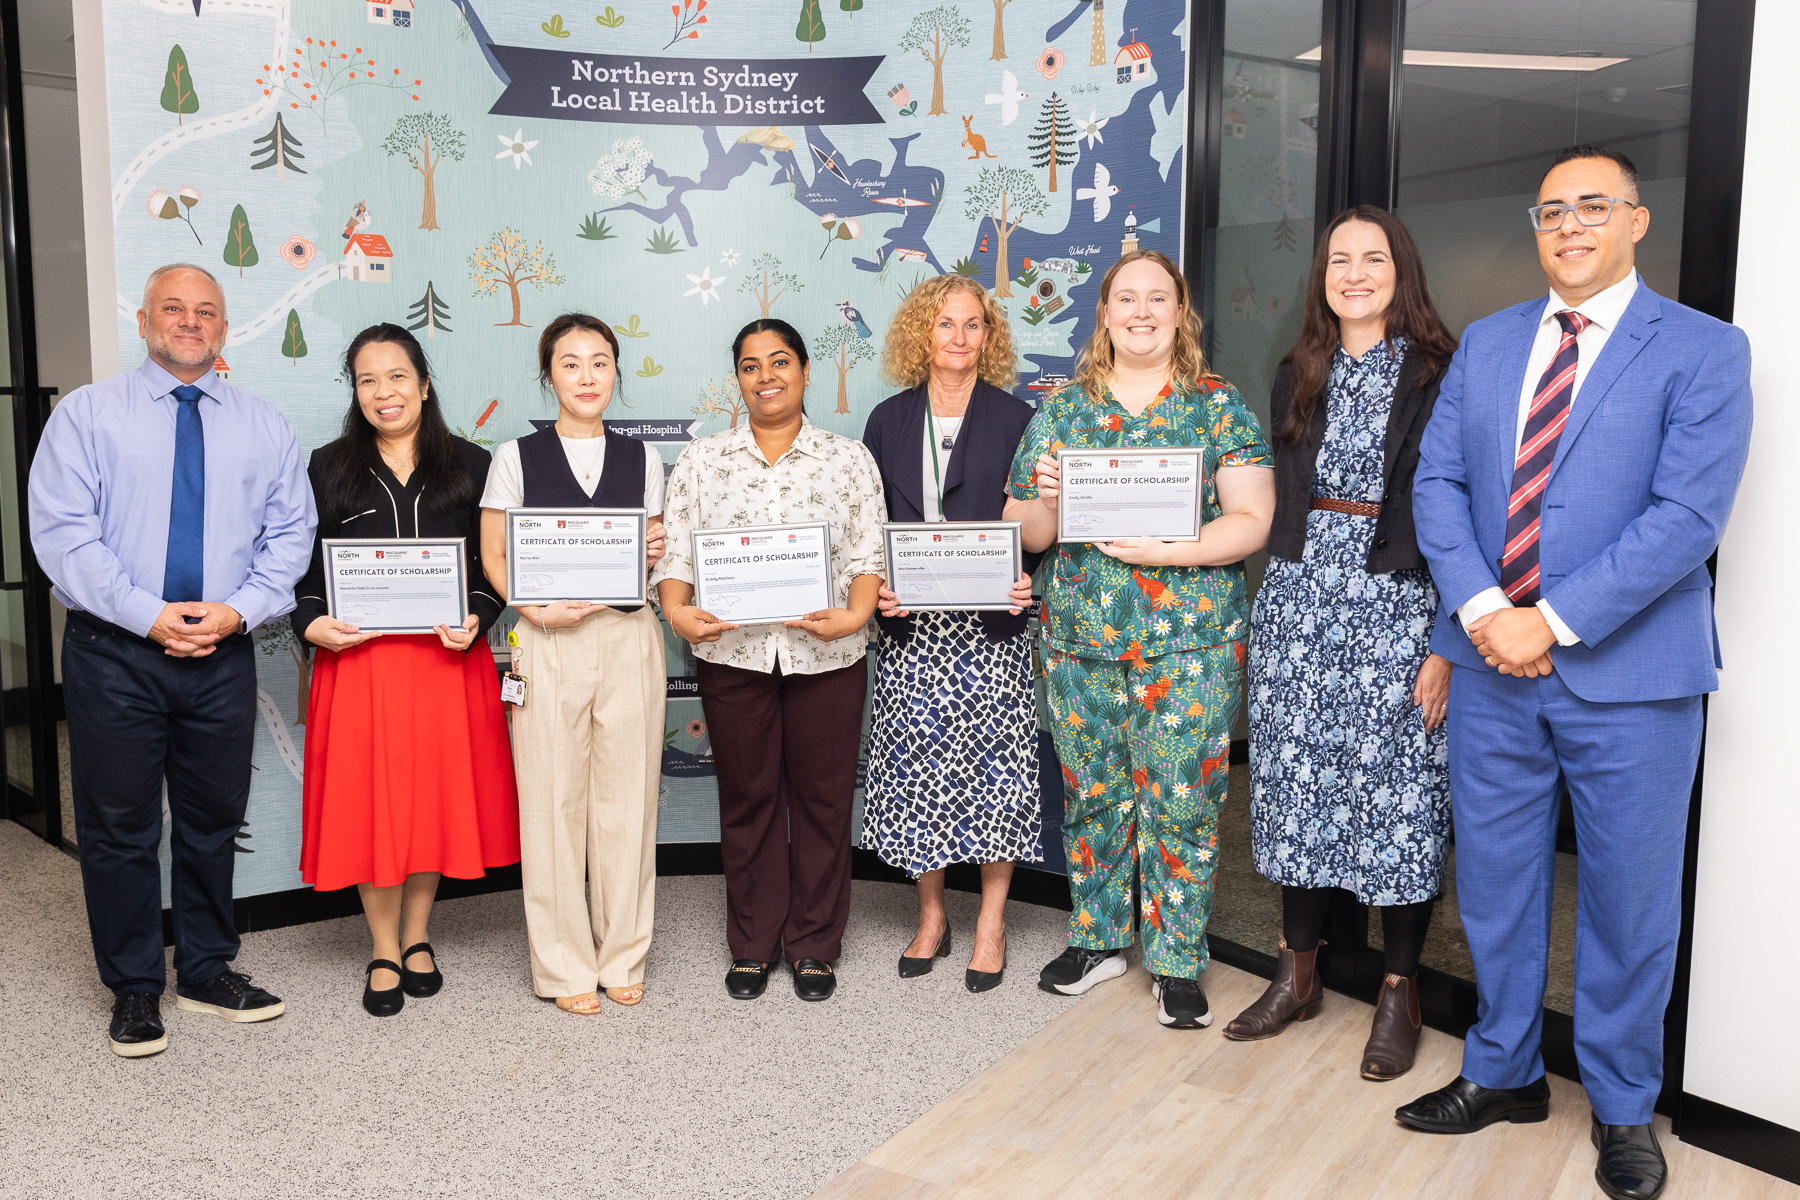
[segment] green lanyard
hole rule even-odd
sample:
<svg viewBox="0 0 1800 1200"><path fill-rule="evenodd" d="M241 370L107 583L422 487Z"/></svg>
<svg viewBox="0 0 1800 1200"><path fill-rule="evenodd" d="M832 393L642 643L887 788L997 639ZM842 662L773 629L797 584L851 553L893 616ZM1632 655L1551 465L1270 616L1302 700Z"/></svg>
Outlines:
<svg viewBox="0 0 1800 1200"><path fill-rule="evenodd" d="M944 520L943 505L943 488L938 451L938 441L935 429L934 418L928 397L927 409L928 435L931 450L934 475L939 503L939 521Z"/></svg>

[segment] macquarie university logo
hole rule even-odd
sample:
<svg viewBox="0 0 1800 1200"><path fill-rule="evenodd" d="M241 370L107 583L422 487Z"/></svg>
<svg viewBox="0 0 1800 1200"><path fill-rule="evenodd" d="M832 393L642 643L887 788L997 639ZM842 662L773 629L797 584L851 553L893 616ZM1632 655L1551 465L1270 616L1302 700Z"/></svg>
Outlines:
<svg viewBox="0 0 1800 1200"><path fill-rule="evenodd" d="M1119 459L1109 459L1109 468L1119 468Z"/></svg>
<svg viewBox="0 0 1800 1200"><path fill-rule="evenodd" d="M558 529L566 529L567 525L566 519L559 519L556 523Z"/></svg>
<svg viewBox="0 0 1800 1200"><path fill-rule="evenodd" d="M740 540L742 545L747 546L751 544L751 538L748 536L742 536Z"/></svg>
<svg viewBox="0 0 1800 1200"><path fill-rule="evenodd" d="M385 556L385 552L381 550L375 550L375 557L378 559L383 559Z"/></svg>

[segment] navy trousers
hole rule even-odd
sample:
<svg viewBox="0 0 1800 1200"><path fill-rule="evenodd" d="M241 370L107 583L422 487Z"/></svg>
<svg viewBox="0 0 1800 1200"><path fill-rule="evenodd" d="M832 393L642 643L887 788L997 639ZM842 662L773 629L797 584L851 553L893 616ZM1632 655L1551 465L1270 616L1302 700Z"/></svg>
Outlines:
<svg viewBox="0 0 1800 1200"><path fill-rule="evenodd" d="M72 613L65 633L62 661L78 849L95 958L102 981L117 994L136 991L162 994L165 982L159 850L163 827L163 783L167 780L172 867L171 900L178 978L195 983L219 974L239 951L232 906L235 836L243 821L249 791L257 684L251 642L244 634L228 638L204 659L175 658L148 640Z"/></svg>
<svg viewBox="0 0 1800 1200"><path fill-rule="evenodd" d="M1579 850L1574 1009L1575 1047L1593 1113L1606 1124L1647 1124L1662 1083L1663 1019L1673 980L1687 814L1702 732L1701 697L1634 703L1593 703L1573 695L1556 672L1534 680L1457 668L1449 695L1448 728L1459 908L1476 970L1478 1021L1466 1037L1462 1075L1489 1089L1522 1087L1545 1073L1540 1049L1560 790L1566 780L1572 796Z"/></svg>

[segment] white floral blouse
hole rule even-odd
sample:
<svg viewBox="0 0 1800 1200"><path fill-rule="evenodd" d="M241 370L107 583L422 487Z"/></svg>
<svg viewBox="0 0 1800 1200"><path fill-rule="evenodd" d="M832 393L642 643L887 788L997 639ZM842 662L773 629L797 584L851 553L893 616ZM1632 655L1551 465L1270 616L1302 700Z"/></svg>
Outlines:
<svg viewBox="0 0 1800 1200"><path fill-rule="evenodd" d="M651 573L652 585L668 578L693 583L691 532L698 529L808 522L829 522L835 605L846 608L851 581L860 576L885 574L882 526L887 508L875 459L862 443L822 430L805 419L790 449L771 465L755 441L748 424L695 440L683 451L668 481L664 518L668 536L666 554ZM718 641L694 646L696 656L706 661L769 673L778 659L784 674L816 674L852 665L864 656L868 639L867 629L828 643L806 631L779 625L758 625L727 632Z"/></svg>

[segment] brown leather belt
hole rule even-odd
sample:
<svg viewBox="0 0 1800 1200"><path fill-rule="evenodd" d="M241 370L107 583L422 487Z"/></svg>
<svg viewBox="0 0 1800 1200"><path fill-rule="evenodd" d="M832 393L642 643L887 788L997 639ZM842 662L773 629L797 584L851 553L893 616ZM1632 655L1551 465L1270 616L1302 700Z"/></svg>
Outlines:
<svg viewBox="0 0 1800 1200"><path fill-rule="evenodd" d="M1378 517L1382 511L1380 503L1332 499L1315 496L1310 499L1309 508L1365 517Z"/></svg>

